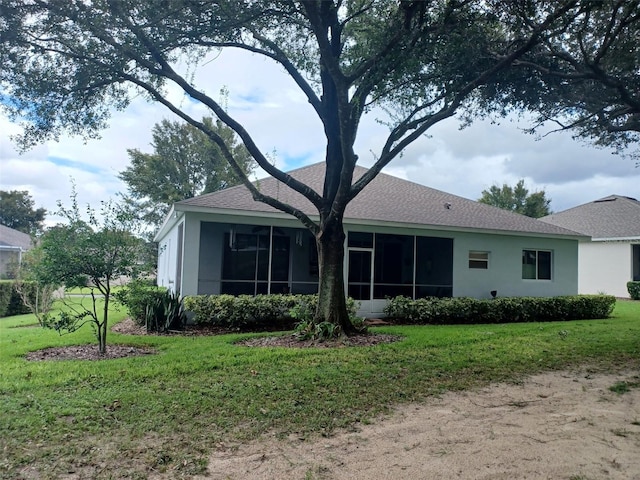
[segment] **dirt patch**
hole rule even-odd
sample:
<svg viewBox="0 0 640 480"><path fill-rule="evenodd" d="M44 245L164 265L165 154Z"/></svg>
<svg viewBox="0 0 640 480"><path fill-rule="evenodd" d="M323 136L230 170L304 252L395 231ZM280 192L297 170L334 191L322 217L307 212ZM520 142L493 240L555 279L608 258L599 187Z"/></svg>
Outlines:
<svg viewBox="0 0 640 480"><path fill-rule="evenodd" d="M79 345L77 346L53 347L27 353L25 359L32 361L59 360L101 360L121 358L136 356L147 355L156 353L154 349L124 345L107 345L107 350L104 355L100 354L97 345Z"/></svg>
<svg viewBox="0 0 640 480"><path fill-rule="evenodd" d="M146 327L136 324L131 318L127 318L120 322L119 322L112 327L111 330L113 332L125 335L147 335Z"/></svg>
<svg viewBox="0 0 640 480"><path fill-rule="evenodd" d="M640 388L636 388L640 376L636 369L622 374L592 374L585 370L577 372L553 372L534 376L519 384L497 384L479 390L445 394L420 405L408 405L397 408L393 414L357 431L306 441L296 438L281 440L271 437L248 444L232 446L211 455L207 478L232 480L285 478L383 480L435 479L488 480L522 479L526 478L640 480ZM621 381L635 386L621 395L608 388Z"/></svg>

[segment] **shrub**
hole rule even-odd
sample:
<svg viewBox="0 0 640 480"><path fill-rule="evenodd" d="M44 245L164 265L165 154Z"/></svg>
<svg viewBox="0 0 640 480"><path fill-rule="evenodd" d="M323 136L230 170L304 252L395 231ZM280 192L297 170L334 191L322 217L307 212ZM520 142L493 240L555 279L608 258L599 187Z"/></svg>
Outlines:
<svg viewBox="0 0 640 480"><path fill-rule="evenodd" d="M145 325L148 332L165 332L171 330L181 330L186 323L186 316L182 300L178 294L168 291L163 291L159 297L155 298L146 306L145 313Z"/></svg>
<svg viewBox="0 0 640 480"><path fill-rule="evenodd" d="M640 300L640 281L631 281L627 283L627 289L632 300Z"/></svg>
<svg viewBox="0 0 640 480"><path fill-rule="evenodd" d="M316 339L317 340L325 340L339 336L342 332L340 326L327 321L316 323L313 321L318 301L318 295L299 295L294 306L290 309L289 314L293 319L297 320L294 333L296 337L302 340ZM354 299L347 297L347 310L349 315L349 319L355 328L361 332L365 332L366 328L362 318L355 316L359 305Z"/></svg>
<svg viewBox="0 0 640 480"><path fill-rule="evenodd" d="M45 320L52 308L56 297L57 286L50 284L44 284L34 281L29 281L18 279L15 283L15 289L26 309L36 317L41 326L45 326Z"/></svg>
<svg viewBox="0 0 640 480"><path fill-rule="evenodd" d="M181 330L186 323L186 315L181 297L163 287L157 287L150 280L137 279L132 281L124 288L112 295L120 303L128 308L130 317L137 325L145 326L148 332L165 332L169 330Z"/></svg>
<svg viewBox="0 0 640 480"><path fill-rule="evenodd" d="M236 296L224 294L220 295L202 295L185 297L184 301L185 309L193 314L192 321L197 324L203 324L232 329L245 330L260 329L266 327L272 328L276 325L293 326L292 320L288 313L295 304L294 300L295 296L287 295L259 295L255 296L245 295Z"/></svg>
<svg viewBox="0 0 640 480"><path fill-rule="evenodd" d="M137 279L132 281L124 288L113 294L113 297L121 304L127 307L130 316L135 323L142 326L146 325L147 321L146 311L148 306L162 300L167 288L162 287L158 287L148 280Z"/></svg>
<svg viewBox="0 0 640 480"><path fill-rule="evenodd" d="M414 300L404 297L397 297L390 300L384 312L387 316L400 322L411 324L460 324L503 323L607 318L614 309L616 298L609 295L577 295L575 296L545 297L508 297L489 300L482 300L462 297L458 298L439 298L431 297Z"/></svg>
<svg viewBox="0 0 640 480"><path fill-rule="evenodd" d="M30 313L29 309L24 303L19 293L16 288L16 282L12 280L0 280L0 317L4 317L23 314ZM36 287L30 282L23 282L23 287L29 296L33 296Z"/></svg>
<svg viewBox="0 0 640 480"><path fill-rule="evenodd" d="M224 294L220 295L209 295L187 296L184 301L185 310L193 315L191 320L197 324L214 326L238 330L261 330L278 328L283 329L292 329L296 323L313 317L317 304L317 295L293 295L277 294L252 296L248 295L242 295L236 296ZM351 318L355 319L357 304L353 299L347 299L347 306Z"/></svg>

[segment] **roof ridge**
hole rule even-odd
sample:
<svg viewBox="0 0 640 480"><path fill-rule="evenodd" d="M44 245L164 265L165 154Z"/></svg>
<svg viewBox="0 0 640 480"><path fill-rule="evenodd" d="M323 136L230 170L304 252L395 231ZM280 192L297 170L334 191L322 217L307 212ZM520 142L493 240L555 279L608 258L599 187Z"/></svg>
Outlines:
<svg viewBox="0 0 640 480"><path fill-rule="evenodd" d="M593 201L592 203L596 203L610 201L621 200L625 200L631 201L635 203L640 203L638 200L632 197L628 196L615 194L612 194Z"/></svg>
<svg viewBox="0 0 640 480"><path fill-rule="evenodd" d="M567 228L571 228L595 238L636 238L640 236L640 203L635 198L619 195L608 195L597 200L591 201L557 213L542 218L543 221Z"/></svg>

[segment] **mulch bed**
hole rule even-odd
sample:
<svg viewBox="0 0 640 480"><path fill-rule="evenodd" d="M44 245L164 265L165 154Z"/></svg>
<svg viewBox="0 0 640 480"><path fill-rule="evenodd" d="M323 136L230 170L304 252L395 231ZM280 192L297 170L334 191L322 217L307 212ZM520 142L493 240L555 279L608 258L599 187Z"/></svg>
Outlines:
<svg viewBox="0 0 640 480"><path fill-rule="evenodd" d="M239 342L236 344L251 347L277 347L300 348L332 348L362 346L370 346L398 341L400 337L393 335L368 333L348 337L322 341L314 340L300 340L290 334L271 337L263 337L248 339ZM231 330L218 327L195 325L188 325L183 331L168 333L168 335L190 335L197 336L226 334L239 332L235 330ZM146 329L136 324L129 318L112 327L112 331L123 334L134 335L147 335ZM370 322L371 325L381 325L387 323L379 320Z"/></svg>
<svg viewBox="0 0 640 480"><path fill-rule="evenodd" d="M128 318L113 326L111 330L116 333L127 335L150 335L171 336L175 335L188 336L207 336L228 334L237 333L258 333L268 331L279 331L286 330L287 326L274 326L269 330L262 329L253 331L249 330L243 331L209 325L196 325L194 324L186 325L183 330L170 331L165 333L147 332L145 327L136 324L132 319Z"/></svg>
<svg viewBox="0 0 640 480"><path fill-rule="evenodd" d="M262 337L245 340L237 343L238 345L242 345L250 347L278 347L301 348L334 348L364 346L371 346L399 341L402 338L396 335L368 333L330 340L300 340L292 335L286 335L274 337Z"/></svg>
<svg viewBox="0 0 640 480"><path fill-rule="evenodd" d="M149 348L137 347L126 345L107 345L107 350L105 354L101 356L97 345L80 345L78 346L52 347L28 353L25 358L31 361L60 360L103 360L155 354L155 350Z"/></svg>
<svg viewBox="0 0 640 480"><path fill-rule="evenodd" d="M396 335L367 333L353 336L324 341L312 340L300 340L290 334L271 337L263 337L248 339L236 344L251 347L277 347L300 348L335 348L361 346L370 346L398 341L402 338ZM54 347L28 353L25 358L31 361L60 360L103 360L155 354L155 350L148 348L123 345L107 345L107 351L104 355L100 355L97 345L82 345L78 346ZM204 336L217 335L240 332L217 327L189 325L182 331L170 332L161 335ZM150 335L143 326L139 326L132 319L126 319L112 327L113 332L126 335Z"/></svg>

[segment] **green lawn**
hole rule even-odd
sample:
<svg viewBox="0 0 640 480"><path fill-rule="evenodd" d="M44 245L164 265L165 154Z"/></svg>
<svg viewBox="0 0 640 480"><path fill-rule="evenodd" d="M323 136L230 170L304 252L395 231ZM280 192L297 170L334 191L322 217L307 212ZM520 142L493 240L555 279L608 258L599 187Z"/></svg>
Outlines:
<svg viewBox="0 0 640 480"><path fill-rule="evenodd" d="M64 291L65 295L90 295L92 289L88 287L74 287L72 288L65 288ZM120 285L111 287L111 294L116 293L124 287ZM101 294L97 288L93 288L95 295Z"/></svg>
<svg viewBox="0 0 640 480"><path fill-rule="evenodd" d="M373 331L402 335L402 342L370 347L319 349L252 348L233 345L244 334L209 337L134 337L110 333L108 343L152 346L158 355L96 362L86 361L28 362L22 357L29 351L52 346L91 343L94 339L90 326L66 336L32 326L35 320L29 315L0 319L0 478L58 478L73 472L84 478L145 478L152 471L169 471L172 477L185 477L204 472L209 452L222 442L227 444L257 437L267 431L304 436L316 434L328 435L335 429L369 421L395 404L418 401L446 390L471 388L494 381L516 381L525 374L577 365L614 370L640 366L640 302L619 302L610 320L499 325L379 327ZM124 318L125 312L113 312L113 323Z"/></svg>

